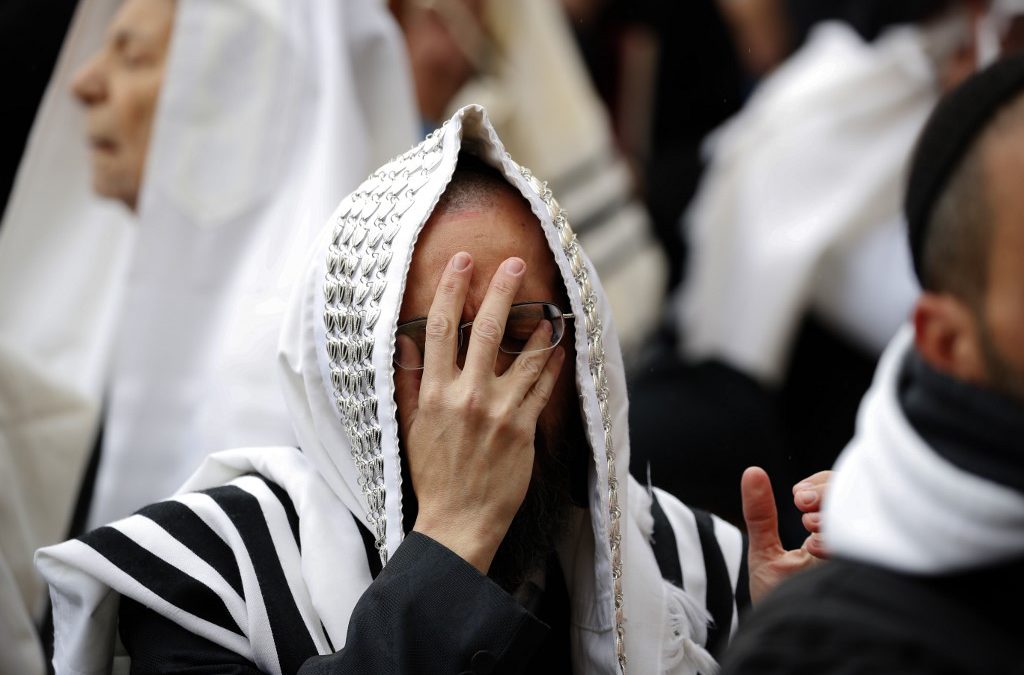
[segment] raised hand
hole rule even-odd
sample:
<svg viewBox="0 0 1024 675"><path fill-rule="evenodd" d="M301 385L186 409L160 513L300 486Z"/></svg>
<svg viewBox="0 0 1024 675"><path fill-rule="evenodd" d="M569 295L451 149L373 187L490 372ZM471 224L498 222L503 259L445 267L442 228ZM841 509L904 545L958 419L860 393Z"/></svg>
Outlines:
<svg viewBox="0 0 1024 675"><path fill-rule="evenodd" d="M397 346L404 364L422 357L423 371L397 368L395 377L401 430L419 510L413 529L438 541L485 573L525 496L532 476L537 419L552 394L565 355L562 348L523 352L501 374L496 371L500 343L509 311L527 268L520 258L507 258L494 274L472 326L464 366L459 366L459 326L474 265L469 253L460 252L451 259L441 277L427 319L424 354L417 356L415 342L400 334ZM551 325L543 321L528 342L527 349L550 343Z"/></svg>
<svg viewBox="0 0 1024 675"><path fill-rule="evenodd" d="M778 518L770 479L763 469L751 467L744 472L741 482L743 509L749 539L748 556L751 601L755 603L784 579L819 562L826 555L820 533L820 505L831 471L820 472L794 486L794 501L798 508L804 512L803 521L810 534L799 549L787 551L782 545L778 530Z"/></svg>
<svg viewBox="0 0 1024 675"><path fill-rule="evenodd" d="M803 514L801 523L810 534L803 544L812 555L820 558L826 558L827 554L821 534L821 516L820 511L825 490L831 477L831 471L821 471L801 481L793 487L794 503Z"/></svg>

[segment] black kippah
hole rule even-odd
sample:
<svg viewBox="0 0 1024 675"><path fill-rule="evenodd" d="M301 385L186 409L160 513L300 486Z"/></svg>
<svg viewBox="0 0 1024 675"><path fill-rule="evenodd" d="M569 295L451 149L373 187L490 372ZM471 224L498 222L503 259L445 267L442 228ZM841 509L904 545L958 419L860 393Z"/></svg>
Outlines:
<svg viewBox="0 0 1024 675"><path fill-rule="evenodd" d="M977 138L1000 109L1024 91L1024 55L1005 58L971 77L943 98L931 115L919 139L913 156L905 206L913 264L919 280L923 283L923 253L926 231L936 203L943 193L950 179Z"/></svg>

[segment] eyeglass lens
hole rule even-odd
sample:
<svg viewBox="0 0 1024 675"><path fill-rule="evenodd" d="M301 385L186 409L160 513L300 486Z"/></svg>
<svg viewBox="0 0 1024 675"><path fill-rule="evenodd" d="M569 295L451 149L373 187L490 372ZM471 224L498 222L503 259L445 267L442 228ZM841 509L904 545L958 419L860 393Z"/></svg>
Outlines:
<svg viewBox="0 0 1024 675"><path fill-rule="evenodd" d="M502 340L499 347L502 352L515 355L529 351L540 351L553 348L561 341L565 331L565 319L560 309L555 305L548 303L526 303L513 306L510 310ZM400 333L414 339L419 355L424 354L426 319L407 323L399 328ZM551 323L551 335L547 345L538 350L527 350L526 346L530 338L544 320ZM468 347L472 325L472 321L460 326L460 352ZM411 363L403 363L396 351L395 364L402 368L411 369L422 368L422 361Z"/></svg>

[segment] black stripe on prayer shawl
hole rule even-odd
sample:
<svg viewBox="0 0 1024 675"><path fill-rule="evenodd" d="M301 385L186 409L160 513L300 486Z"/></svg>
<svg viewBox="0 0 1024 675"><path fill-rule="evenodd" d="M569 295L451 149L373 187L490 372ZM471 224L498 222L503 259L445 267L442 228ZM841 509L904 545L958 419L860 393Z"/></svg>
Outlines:
<svg viewBox="0 0 1024 675"><path fill-rule="evenodd" d="M257 474L250 474L262 480L276 497L280 502L285 512L297 546L301 552L301 543L299 525L299 517L290 498L285 490L280 486L261 475Z"/></svg>
<svg viewBox="0 0 1024 675"><path fill-rule="evenodd" d="M152 504L139 510L137 514L152 521L206 562L244 599L245 595L240 573L236 559L229 545L206 524L191 508L177 501L170 500Z"/></svg>
<svg viewBox="0 0 1024 675"><path fill-rule="evenodd" d="M651 512L654 522L652 537L652 547L662 578L680 588L684 588L682 567L679 558L677 543L671 524L656 495L652 490L651 495L652 499Z"/></svg>
<svg viewBox="0 0 1024 675"><path fill-rule="evenodd" d="M573 232L581 236L598 227L610 220L616 215L627 208L633 201L633 197L628 194L624 194L615 200L610 200L598 210L584 218L578 220L572 224Z"/></svg>
<svg viewBox="0 0 1024 675"><path fill-rule="evenodd" d="M564 196L580 187L592 182L597 175L607 167L614 167L615 154L610 146L604 146L599 152L577 164L557 177L551 179L549 186L554 194Z"/></svg>
<svg viewBox="0 0 1024 675"><path fill-rule="evenodd" d="M692 509L695 518L702 551L707 581L706 605L714 621L714 626L709 626L706 647L713 656L719 658L729 639L732 621L734 598L725 560L714 532L714 525L712 517L709 513L698 509Z"/></svg>
<svg viewBox="0 0 1024 675"><path fill-rule="evenodd" d="M240 534L248 552L258 581L282 673L295 673L306 659L318 653L311 635L308 631L289 586L276 551L269 527L257 497L234 485L227 485L203 491L211 497L231 520Z"/></svg>
<svg viewBox="0 0 1024 675"><path fill-rule="evenodd" d="M172 605L188 613L206 620L224 629L242 636L243 632L231 616L222 599L210 588L155 555L115 528L104 526L84 535L79 540L101 554L115 566L129 575L139 583Z"/></svg>
<svg viewBox="0 0 1024 675"><path fill-rule="evenodd" d="M738 614L740 619L742 619L752 604L750 596L749 581L748 554L749 539L746 533L742 534L740 569L739 567L735 596L735 600Z"/></svg>
<svg viewBox="0 0 1024 675"><path fill-rule="evenodd" d="M322 621L320 621L321 630L327 642L330 652L333 653L337 651L333 644L328 631Z"/></svg>
<svg viewBox="0 0 1024 675"><path fill-rule="evenodd" d="M354 514L352 514L363 543L372 578L375 580L382 570L382 565L379 554L377 550L374 536L362 522L360 518Z"/></svg>
<svg viewBox="0 0 1024 675"><path fill-rule="evenodd" d="M595 262L595 266L600 266L602 278L609 279L616 274L627 264L634 261L636 256L647 248L653 242L642 235L630 239L628 244L616 247L610 254L601 258L599 263Z"/></svg>

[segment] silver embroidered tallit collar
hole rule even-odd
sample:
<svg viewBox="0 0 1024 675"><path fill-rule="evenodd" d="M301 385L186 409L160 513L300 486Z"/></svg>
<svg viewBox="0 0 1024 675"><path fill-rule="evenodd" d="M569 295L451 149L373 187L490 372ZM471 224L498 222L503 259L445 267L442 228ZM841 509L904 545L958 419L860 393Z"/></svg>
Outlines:
<svg viewBox="0 0 1024 675"><path fill-rule="evenodd" d="M323 283L323 316L324 378L350 446L360 492L365 500L366 516L383 564L401 541L401 480L392 368L396 322L415 240L451 177L460 150L469 150L500 170L530 203L558 263L574 312L583 319L575 323L577 384L581 397L585 423L592 446L604 450L594 453L597 479L605 485L591 505L605 511L596 521L605 540L613 592L617 654L621 668L625 665L623 617L620 483L625 481L625 466L618 467L605 354L607 307L595 290L592 267L583 253L565 215L545 183L514 162L504 150L481 106L466 106L416 146L379 168L342 202L333 217L333 231L327 250Z"/></svg>

